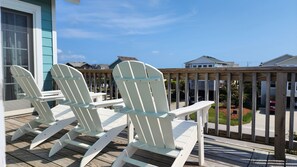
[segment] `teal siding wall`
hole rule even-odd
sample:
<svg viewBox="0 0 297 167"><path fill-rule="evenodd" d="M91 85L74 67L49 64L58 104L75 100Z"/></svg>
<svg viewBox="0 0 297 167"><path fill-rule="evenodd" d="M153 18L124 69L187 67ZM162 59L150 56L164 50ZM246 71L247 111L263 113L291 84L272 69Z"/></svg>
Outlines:
<svg viewBox="0 0 297 167"><path fill-rule="evenodd" d="M36 5L41 6L42 30L42 36L43 64L43 72L44 84L43 89L46 90L51 90L52 88L52 78L50 74L50 70L52 66L53 62L53 50L52 46L53 42L52 29L52 9L51 0L22 0L22 1Z"/></svg>

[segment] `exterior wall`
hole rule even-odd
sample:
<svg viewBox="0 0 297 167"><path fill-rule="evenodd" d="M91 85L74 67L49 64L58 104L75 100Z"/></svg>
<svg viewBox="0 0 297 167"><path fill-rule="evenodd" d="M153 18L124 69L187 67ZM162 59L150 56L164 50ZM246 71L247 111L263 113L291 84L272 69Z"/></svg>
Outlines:
<svg viewBox="0 0 297 167"><path fill-rule="evenodd" d="M42 61L43 69L43 77L44 81L43 86L43 90L51 90L52 88L52 79L50 74L50 70L52 66L54 61L53 58L53 28L52 21L53 23L52 14L52 1L50 0L41 0L43 1L37 0L20 0L22 1L36 5L41 7L41 14L42 26L41 24L42 32L42 55L43 63Z"/></svg>

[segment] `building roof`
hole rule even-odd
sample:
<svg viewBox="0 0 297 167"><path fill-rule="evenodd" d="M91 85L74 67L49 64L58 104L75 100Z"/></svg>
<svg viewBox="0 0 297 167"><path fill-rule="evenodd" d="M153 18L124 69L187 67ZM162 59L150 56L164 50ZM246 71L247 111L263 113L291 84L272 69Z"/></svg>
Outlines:
<svg viewBox="0 0 297 167"><path fill-rule="evenodd" d="M112 69L119 63L124 61L133 60L139 60L137 58L133 57L122 56L118 56L118 59L113 62L109 67L111 69Z"/></svg>
<svg viewBox="0 0 297 167"><path fill-rule="evenodd" d="M266 62L260 64L260 66L277 66L281 65L281 64L285 65L286 64L282 64L284 63L286 62L288 66L288 62L289 64L293 64L291 62L285 61L294 57L295 57L297 56L288 55L290 54L286 54L281 56L280 56L276 58L270 60ZM282 63L280 62L284 62Z"/></svg>
<svg viewBox="0 0 297 167"><path fill-rule="evenodd" d="M109 69L109 65L107 64L94 64L93 67L95 69Z"/></svg>
<svg viewBox="0 0 297 167"><path fill-rule="evenodd" d="M67 63L66 64L66 65L71 66L75 68L80 68L84 66L92 66L85 62L69 62Z"/></svg>
<svg viewBox="0 0 297 167"><path fill-rule="evenodd" d="M209 63L220 64L227 63L223 61L210 56L202 56L198 58L187 62L185 62L185 64L194 63L199 63L197 64L202 63L200 64L207 63L205 64Z"/></svg>
<svg viewBox="0 0 297 167"><path fill-rule="evenodd" d="M118 56L118 59L122 61L133 60L137 60L137 58L133 57L122 56Z"/></svg>

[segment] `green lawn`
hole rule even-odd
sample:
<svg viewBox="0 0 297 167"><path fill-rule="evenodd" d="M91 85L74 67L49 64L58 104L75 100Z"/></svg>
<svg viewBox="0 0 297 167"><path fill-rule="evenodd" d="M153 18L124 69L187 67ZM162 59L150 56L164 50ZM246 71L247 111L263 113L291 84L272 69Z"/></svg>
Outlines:
<svg viewBox="0 0 297 167"><path fill-rule="evenodd" d="M209 110L209 117L208 121L212 123L215 123L215 108L213 104L212 106ZM246 113L243 117L243 124L245 124L251 122L252 118L252 111L251 113L250 111ZM219 116L219 124L226 124L227 118L225 113L220 111ZM238 120L237 118L233 118L231 119L231 123L232 127L234 125L238 125ZM190 117L191 119L195 119L195 115L193 113Z"/></svg>

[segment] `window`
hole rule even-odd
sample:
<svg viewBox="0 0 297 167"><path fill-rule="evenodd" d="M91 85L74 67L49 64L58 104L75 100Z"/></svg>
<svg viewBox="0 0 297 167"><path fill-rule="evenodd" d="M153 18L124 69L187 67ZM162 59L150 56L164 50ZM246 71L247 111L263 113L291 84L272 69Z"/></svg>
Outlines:
<svg viewBox="0 0 297 167"><path fill-rule="evenodd" d="M1 8L1 28L3 36L2 39L3 62L4 80L4 101L17 99L17 95L21 90L18 85L14 80L10 72L10 67L13 65L18 65L23 67L31 71L34 75L34 69L33 46L33 36L32 29L33 25L32 20L32 15L27 13L17 11L5 8Z"/></svg>
<svg viewBox="0 0 297 167"><path fill-rule="evenodd" d="M196 65L192 65L193 69L194 68L198 67Z"/></svg>
<svg viewBox="0 0 297 167"><path fill-rule="evenodd" d="M287 85L287 90L291 90L291 82L288 82ZM295 82L295 91L297 91L297 86Z"/></svg>
<svg viewBox="0 0 297 167"><path fill-rule="evenodd" d="M203 67L207 67L207 65L203 65Z"/></svg>
<svg viewBox="0 0 297 167"><path fill-rule="evenodd" d="M208 65L208 67L213 67L213 65Z"/></svg>
<svg viewBox="0 0 297 167"><path fill-rule="evenodd" d="M201 68L202 66L203 65L198 65L198 68Z"/></svg>

